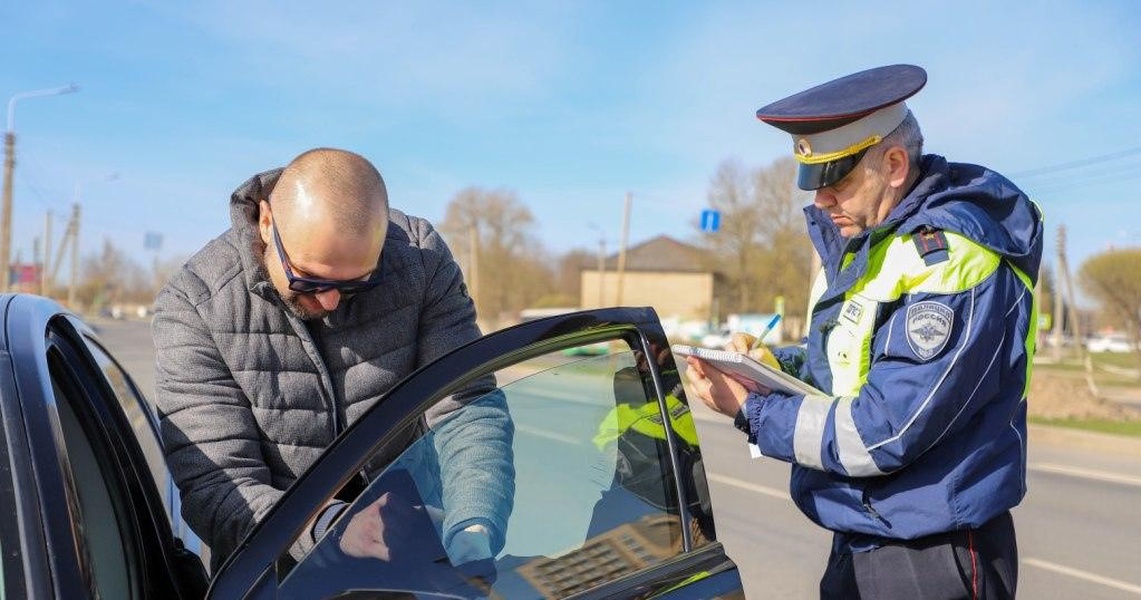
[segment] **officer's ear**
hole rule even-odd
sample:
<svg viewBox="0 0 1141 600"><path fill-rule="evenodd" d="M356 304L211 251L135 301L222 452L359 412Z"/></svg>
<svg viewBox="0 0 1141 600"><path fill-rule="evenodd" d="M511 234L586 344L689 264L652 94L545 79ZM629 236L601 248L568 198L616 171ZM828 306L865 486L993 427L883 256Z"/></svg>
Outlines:
<svg viewBox="0 0 1141 600"><path fill-rule="evenodd" d="M883 161L886 171L886 178L890 186L894 188L901 188L906 184L910 170L910 161L906 149L901 146L892 146L886 150L883 157Z"/></svg>

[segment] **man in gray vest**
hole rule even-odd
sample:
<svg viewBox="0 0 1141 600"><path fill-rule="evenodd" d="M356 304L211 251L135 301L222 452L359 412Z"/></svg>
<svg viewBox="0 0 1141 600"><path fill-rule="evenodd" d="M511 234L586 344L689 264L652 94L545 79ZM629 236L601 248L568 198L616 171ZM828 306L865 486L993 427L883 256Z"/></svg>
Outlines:
<svg viewBox="0 0 1141 600"><path fill-rule="evenodd" d="M191 258L157 296L153 328L156 348L157 396L165 453L182 496L184 517L211 549L214 570L339 433L379 400L394 384L420 366L480 336L473 303L448 247L428 222L390 208L383 179L369 160L348 151L320 148L303 153L285 167L255 175L233 193L230 203L232 226ZM501 396L471 403L496 387L487 379L481 385L438 403L427 413L424 425L430 428L450 413L472 421L455 440L436 438L443 506L442 542L454 564L491 557L501 548L513 498L512 425ZM325 507L290 551L296 560L308 553L346 505L335 500ZM380 537L340 541L347 554L387 559L395 550ZM380 455L371 462L382 467L394 457ZM408 445L418 432L408 432Z"/></svg>

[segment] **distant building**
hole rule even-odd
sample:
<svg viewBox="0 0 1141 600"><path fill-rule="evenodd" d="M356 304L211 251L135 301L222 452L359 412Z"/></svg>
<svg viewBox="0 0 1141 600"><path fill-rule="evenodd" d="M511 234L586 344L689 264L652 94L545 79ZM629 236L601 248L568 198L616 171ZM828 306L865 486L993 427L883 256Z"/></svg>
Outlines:
<svg viewBox="0 0 1141 600"><path fill-rule="evenodd" d="M664 234L627 249L623 274L618 273L619 254L614 254L605 258L603 270L584 268L581 273L581 307L594 308L602 306L652 306L661 318L702 319L715 318L717 309L714 303L720 277L709 267L711 263L705 250L679 241Z"/></svg>

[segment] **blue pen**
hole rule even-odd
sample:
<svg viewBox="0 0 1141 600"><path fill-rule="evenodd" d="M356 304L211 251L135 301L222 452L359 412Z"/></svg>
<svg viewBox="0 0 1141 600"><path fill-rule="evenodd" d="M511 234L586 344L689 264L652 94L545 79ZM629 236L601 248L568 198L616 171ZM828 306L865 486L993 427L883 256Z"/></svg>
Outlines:
<svg viewBox="0 0 1141 600"><path fill-rule="evenodd" d="M766 326L756 338L749 350L750 352L760 347L764 338L774 329L781 319L781 315L778 313L774 315Z"/></svg>

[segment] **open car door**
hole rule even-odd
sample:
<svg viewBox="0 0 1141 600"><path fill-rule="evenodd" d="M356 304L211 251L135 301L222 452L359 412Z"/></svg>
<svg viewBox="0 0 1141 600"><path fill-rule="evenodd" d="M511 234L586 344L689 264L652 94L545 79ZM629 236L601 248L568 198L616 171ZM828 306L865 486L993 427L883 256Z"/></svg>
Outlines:
<svg viewBox="0 0 1141 600"><path fill-rule="evenodd" d="M650 308L615 308L579 312L533 321L487 335L444 356L407 377L343 433L304 476L295 483L220 570L211 586L209 598L742 598L743 594L737 568L717 541L696 431L674 359L656 313ZM307 524L337 495L351 502L305 555L289 554L301 536L311 536ZM610 348L605 354L582 356L575 351L604 343ZM386 559L365 555L380 539L388 550ZM363 479L363 490L347 496L347 490Z"/></svg>

